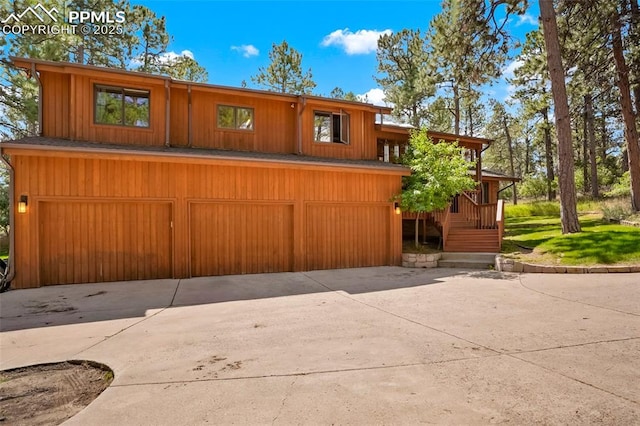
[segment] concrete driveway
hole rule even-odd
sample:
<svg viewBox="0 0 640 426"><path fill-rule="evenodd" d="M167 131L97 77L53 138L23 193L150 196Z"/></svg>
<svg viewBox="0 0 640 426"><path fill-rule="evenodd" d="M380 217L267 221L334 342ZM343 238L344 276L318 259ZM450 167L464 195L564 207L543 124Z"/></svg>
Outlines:
<svg viewBox="0 0 640 426"><path fill-rule="evenodd" d="M115 382L97 399L67 424L271 424L275 423L354 424L483 424L509 422L513 424L640 424L640 274L582 275L523 275L441 269L423 270L388 267L344 270L67 286L11 291L0 296L1 320L0 369L70 359L85 359L103 362L115 370Z"/></svg>

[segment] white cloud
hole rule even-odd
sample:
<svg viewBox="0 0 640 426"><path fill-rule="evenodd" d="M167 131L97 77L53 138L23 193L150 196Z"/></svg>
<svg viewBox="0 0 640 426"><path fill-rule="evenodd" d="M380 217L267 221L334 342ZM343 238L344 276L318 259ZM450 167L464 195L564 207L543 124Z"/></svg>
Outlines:
<svg viewBox="0 0 640 426"><path fill-rule="evenodd" d="M374 88L363 94L357 95L360 101L365 102L371 103L375 105L382 106L390 106L385 100L385 95L382 89L378 88Z"/></svg>
<svg viewBox="0 0 640 426"><path fill-rule="evenodd" d="M514 74L515 70L519 69L524 63L524 61L520 60L514 60L509 64L501 70L503 78L510 79L514 78Z"/></svg>
<svg viewBox="0 0 640 426"><path fill-rule="evenodd" d="M519 26L527 24L530 25L537 26L539 25L538 18L526 13L524 15L520 15L518 16L518 20L515 26Z"/></svg>
<svg viewBox="0 0 640 426"><path fill-rule="evenodd" d="M163 53L157 57L157 63L161 65L169 64L174 62L178 59L184 57L194 59L194 56L192 52L188 50L183 50L182 52L178 53L171 51ZM142 66L143 62L141 57L131 59L130 67L136 68Z"/></svg>
<svg viewBox="0 0 640 426"><path fill-rule="evenodd" d="M234 50L240 52L246 58L259 55L259 50L254 46L250 44L249 45L231 46L231 50Z"/></svg>
<svg viewBox="0 0 640 426"><path fill-rule="evenodd" d="M371 30L359 30L354 33L347 28L343 30L341 29L335 31L324 37L321 45L326 47L334 45L343 47L345 51L348 55L364 54L368 54L376 51L378 39L383 35L393 33L389 28L383 31Z"/></svg>

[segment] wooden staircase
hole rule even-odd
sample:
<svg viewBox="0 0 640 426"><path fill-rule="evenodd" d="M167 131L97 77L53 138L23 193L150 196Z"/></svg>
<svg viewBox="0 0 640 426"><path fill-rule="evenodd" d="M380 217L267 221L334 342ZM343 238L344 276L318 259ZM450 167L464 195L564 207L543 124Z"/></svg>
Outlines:
<svg viewBox="0 0 640 426"><path fill-rule="evenodd" d="M450 206L442 210L427 213L424 220L435 224L441 232L444 252L498 253L501 249L504 226L503 214L504 206L502 199L494 204L480 204L476 202L477 197L464 193L459 195L454 206ZM416 214L410 214L414 219Z"/></svg>

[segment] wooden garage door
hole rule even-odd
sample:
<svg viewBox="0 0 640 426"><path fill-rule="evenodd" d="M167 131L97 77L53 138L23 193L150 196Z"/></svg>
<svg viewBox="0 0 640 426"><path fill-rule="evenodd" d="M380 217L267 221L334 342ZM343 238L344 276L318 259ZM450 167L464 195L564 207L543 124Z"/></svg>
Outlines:
<svg viewBox="0 0 640 426"><path fill-rule="evenodd" d="M364 205L331 205L309 204L306 210L306 267L310 270L390 265L390 211L388 206Z"/></svg>
<svg viewBox="0 0 640 426"><path fill-rule="evenodd" d="M168 278L172 276L172 258L171 203L114 202L66 202L39 202L39 214L40 280L42 285Z"/></svg>
<svg viewBox="0 0 640 426"><path fill-rule="evenodd" d="M202 276L291 271L293 266L293 206L288 204L277 204L211 203L192 203L190 206L191 276Z"/></svg>

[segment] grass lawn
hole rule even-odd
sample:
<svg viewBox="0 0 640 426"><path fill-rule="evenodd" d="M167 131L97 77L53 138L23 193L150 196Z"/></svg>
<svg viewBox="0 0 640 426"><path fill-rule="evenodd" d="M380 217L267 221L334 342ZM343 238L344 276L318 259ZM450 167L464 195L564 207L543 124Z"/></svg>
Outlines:
<svg viewBox="0 0 640 426"><path fill-rule="evenodd" d="M503 247L503 252L526 262L549 264L576 265L616 264L640 264L640 228L636 228L603 222L600 214L587 214L579 216L583 233L561 235L560 217L554 216L506 217L505 236Z"/></svg>

